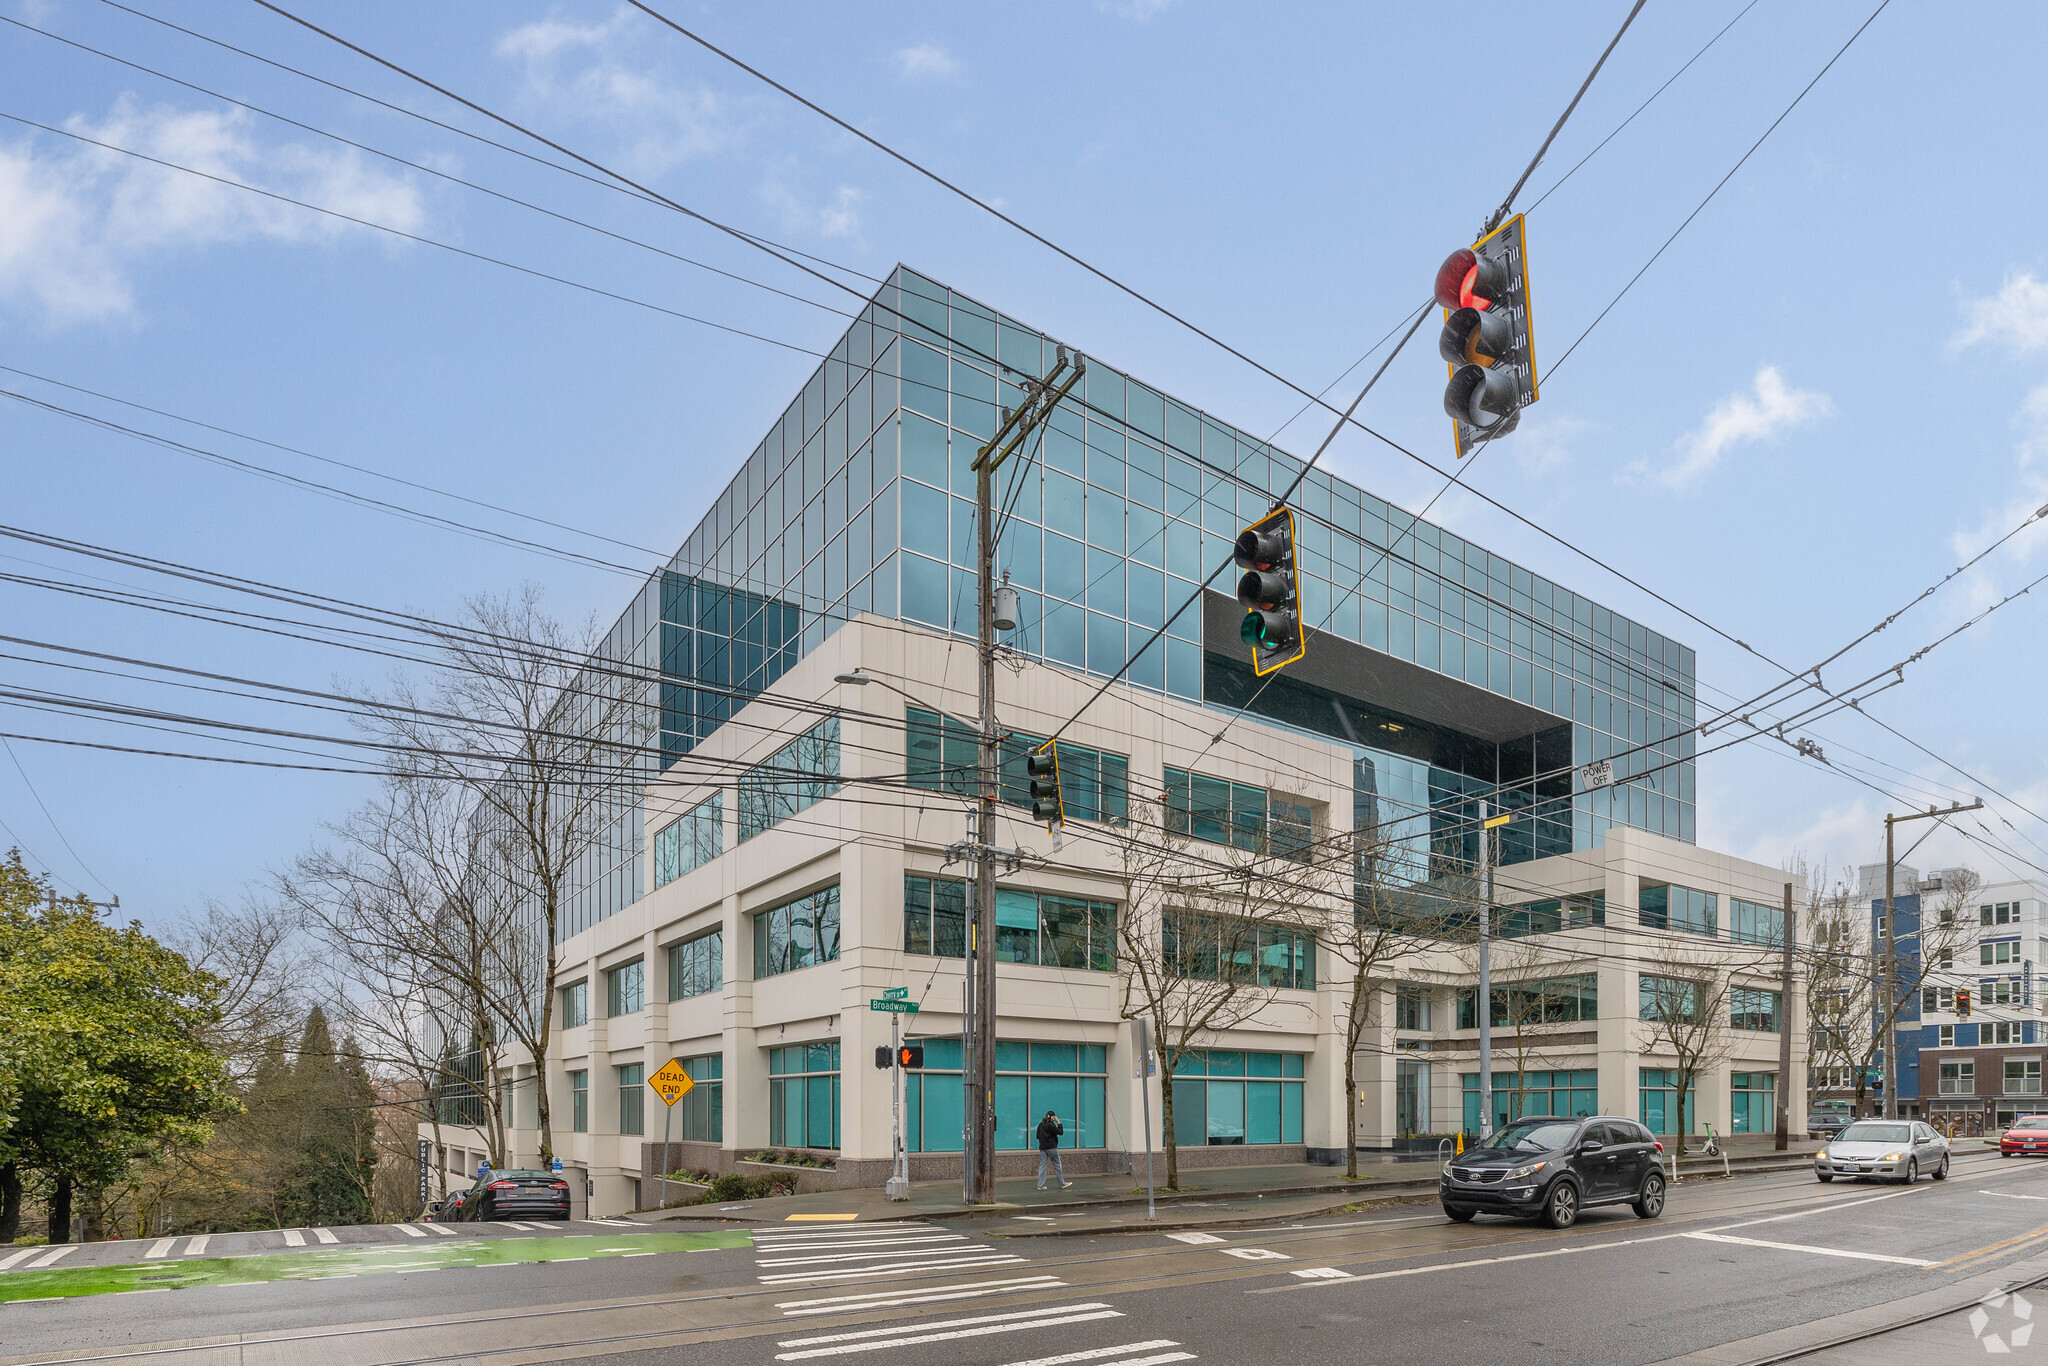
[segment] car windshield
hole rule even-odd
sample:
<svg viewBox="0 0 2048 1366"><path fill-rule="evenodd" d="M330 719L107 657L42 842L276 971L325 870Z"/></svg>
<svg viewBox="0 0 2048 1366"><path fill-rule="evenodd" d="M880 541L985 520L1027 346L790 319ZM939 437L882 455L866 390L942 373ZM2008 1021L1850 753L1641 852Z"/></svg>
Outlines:
<svg viewBox="0 0 2048 1366"><path fill-rule="evenodd" d="M1547 1151L1562 1147L1569 1141L1577 1126L1575 1122L1560 1122L1553 1120L1519 1122L1504 1128L1489 1138L1485 1146L1490 1150L1520 1152Z"/></svg>
<svg viewBox="0 0 2048 1366"><path fill-rule="evenodd" d="M2048 1115L2037 1115L2022 1116L2011 1126L2016 1129L2031 1130L2048 1129Z"/></svg>
<svg viewBox="0 0 2048 1366"><path fill-rule="evenodd" d="M1857 1123L1847 1127L1839 1137L1842 1142L1901 1143L1909 1140L1910 1132L1908 1125L1898 1123Z"/></svg>

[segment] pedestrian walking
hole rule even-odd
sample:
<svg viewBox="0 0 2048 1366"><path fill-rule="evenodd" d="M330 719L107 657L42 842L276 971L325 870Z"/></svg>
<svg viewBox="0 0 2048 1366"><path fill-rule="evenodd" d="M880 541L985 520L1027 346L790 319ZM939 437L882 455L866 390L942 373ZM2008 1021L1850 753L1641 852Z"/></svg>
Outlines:
<svg viewBox="0 0 2048 1366"><path fill-rule="evenodd" d="M1040 1155L1037 1190L1045 1191L1048 1170L1059 1179L1061 1189L1071 1186L1073 1182L1065 1178L1059 1152L1059 1142L1065 1128L1053 1110L1048 1110L1037 1126L1036 1134Z"/></svg>

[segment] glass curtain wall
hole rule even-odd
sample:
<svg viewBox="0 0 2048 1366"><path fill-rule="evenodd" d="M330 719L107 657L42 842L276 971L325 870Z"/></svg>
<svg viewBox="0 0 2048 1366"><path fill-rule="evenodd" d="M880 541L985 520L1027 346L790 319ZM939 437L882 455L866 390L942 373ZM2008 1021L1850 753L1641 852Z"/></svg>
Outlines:
<svg viewBox="0 0 2048 1366"><path fill-rule="evenodd" d="M661 743L643 765L650 774L687 751L851 616L865 611L972 634L972 456L1025 376L1044 374L1056 349L1050 339L934 282L899 268L812 374L662 573L649 579L600 651L606 664L662 681L644 692ZM1572 797L1570 847L1593 847L1614 822L1693 840L1693 651L1318 470L1298 490L1304 617L1313 627L1517 700L1569 722L1570 764L1646 747L1617 761L1618 776L1660 769L1642 782ZM1126 664L1132 685L1198 701L1205 689L1199 605L1179 611L1236 537L1302 469L1296 458L1095 361L1025 457L1008 462L997 490L1007 510L999 561L1021 593L1021 625L1009 643L1023 655L1102 676ZM639 796L623 785L604 839L578 864L565 932L574 934L643 894ZM1504 759L1485 784L1525 776ZM1160 626L1166 635L1132 662L1131 655Z"/></svg>

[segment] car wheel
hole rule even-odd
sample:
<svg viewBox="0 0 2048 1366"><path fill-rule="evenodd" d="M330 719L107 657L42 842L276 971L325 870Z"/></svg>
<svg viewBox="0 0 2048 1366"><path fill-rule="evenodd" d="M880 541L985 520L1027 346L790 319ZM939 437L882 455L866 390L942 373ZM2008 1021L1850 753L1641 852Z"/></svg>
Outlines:
<svg viewBox="0 0 2048 1366"><path fill-rule="evenodd" d="M1661 1174L1652 1171L1646 1178L1637 1198L1632 1207L1639 1218L1652 1219L1659 1217L1663 1211L1666 1197L1666 1182Z"/></svg>
<svg viewBox="0 0 2048 1366"><path fill-rule="evenodd" d="M1577 1188L1569 1181L1560 1179L1553 1185L1544 1205L1543 1222L1555 1229L1566 1229L1575 1224L1579 1214L1579 1198Z"/></svg>
<svg viewBox="0 0 2048 1366"><path fill-rule="evenodd" d="M1835 1179L1832 1173L1817 1173L1817 1180L1822 1183L1830 1183Z"/></svg>
<svg viewBox="0 0 2048 1366"><path fill-rule="evenodd" d="M1467 1223L1472 1221L1476 1214L1476 1210L1444 1205L1443 1212L1452 1222Z"/></svg>
<svg viewBox="0 0 2048 1366"><path fill-rule="evenodd" d="M1901 1184L1911 1185L1916 1184L1918 1177L1917 1158L1909 1158Z"/></svg>
<svg viewBox="0 0 2048 1366"><path fill-rule="evenodd" d="M1936 1181L1945 1181L1949 1174L1949 1156L1944 1154L1938 1166L1932 1174L1932 1178Z"/></svg>

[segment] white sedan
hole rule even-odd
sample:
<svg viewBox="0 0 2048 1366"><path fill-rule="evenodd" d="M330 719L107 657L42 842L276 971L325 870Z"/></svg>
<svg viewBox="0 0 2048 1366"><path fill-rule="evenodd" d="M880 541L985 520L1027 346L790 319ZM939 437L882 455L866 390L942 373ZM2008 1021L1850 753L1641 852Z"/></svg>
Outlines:
<svg viewBox="0 0 2048 1366"><path fill-rule="evenodd" d="M1851 1124L1816 1153L1815 1170L1819 1182L1830 1182L1837 1177L1880 1177L1912 1184L1923 1172L1938 1181L1947 1178L1950 1160L1949 1142L1924 1122L1913 1120L1865 1120Z"/></svg>

